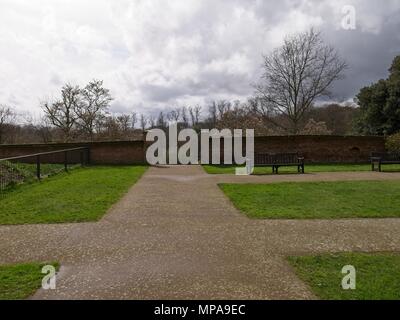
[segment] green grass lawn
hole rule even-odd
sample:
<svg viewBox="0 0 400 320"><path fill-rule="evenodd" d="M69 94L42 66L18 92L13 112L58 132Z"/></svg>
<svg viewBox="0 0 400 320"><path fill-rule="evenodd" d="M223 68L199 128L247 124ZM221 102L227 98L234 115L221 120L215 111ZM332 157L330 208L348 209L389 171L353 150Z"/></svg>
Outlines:
<svg viewBox="0 0 400 320"><path fill-rule="evenodd" d="M308 165L306 163L305 168L305 173L330 172L350 172L371 171L371 164L328 164L316 165L312 164ZM202 165L205 171L210 174L235 174L235 168L238 166L232 165ZM256 175L272 174L272 167L256 167L254 173ZM400 165L383 165L382 167L383 171L388 172L400 172ZM279 167L279 173L293 173L297 174L297 167Z"/></svg>
<svg viewBox="0 0 400 320"><path fill-rule="evenodd" d="M400 217L400 181L347 181L343 182L300 182L261 184L221 184L220 187L231 200L235 206L251 218L288 219L314 219L337 218L369 218Z"/></svg>
<svg viewBox="0 0 400 320"><path fill-rule="evenodd" d="M0 300L16 300L25 299L34 294L41 286L42 280L45 275L41 272L44 265L53 265L58 271L59 267L59 263L31 263L14 265L0 266Z"/></svg>
<svg viewBox="0 0 400 320"><path fill-rule="evenodd" d="M0 199L0 224L6 225L11 224L61 223L68 222L96 221L104 215L109 207L117 201L141 176L146 170L146 166L93 166L95 167L79 168L67 173L63 173L35 183L19 185L15 188L4 193Z"/></svg>
<svg viewBox="0 0 400 320"><path fill-rule="evenodd" d="M314 293L322 299L333 300L400 300L400 255L393 253L378 253L374 254L358 253L345 253L343 254L330 254L315 256L289 257L289 261L295 269L299 277L309 285ZM341 274L342 268L347 265L351 265L355 267L356 271L356 290L343 290L341 283L345 274Z"/></svg>

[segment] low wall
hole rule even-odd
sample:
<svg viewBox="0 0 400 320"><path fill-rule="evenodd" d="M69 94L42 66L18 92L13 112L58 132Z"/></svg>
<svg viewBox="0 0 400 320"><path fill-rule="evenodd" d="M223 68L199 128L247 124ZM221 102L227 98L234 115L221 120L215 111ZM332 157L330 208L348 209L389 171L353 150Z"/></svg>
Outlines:
<svg viewBox="0 0 400 320"><path fill-rule="evenodd" d="M97 165L105 164L118 165L143 164L145 160L144 141L117 141L115 142L101 142L79 143L61 143L39 144L6 145L0 145L0 159L4 158L51 151L74 148L81 147L90 147L90 160L91 164L99 164Z"/></svg>
<svg viewBox="0 0 400 320"><path fill-rule="evenodd" d="M305 157L307 163L360 163L369 161L371 152L385 152L385 141L383 137L369 136L271 136L267 137L255 137L255 153L279 153L296 152ZM150 144L143 141L117 141L111 142L71 143L35 144L11 145L0 145L0 158L4 158L43 152L73 148L78 147L90 147L90 158L92 164L140 164L145 163L145 150ZM223 148L223 143L221 143L221 149Z"/></svg>
<svg viewBox="0 0 400 320"><path fill-rule="evenodd" d="M385 152L385 141L384 137L370 136L281 136L275 137L255 137L255 153L276 153L297 152L306 158L306 162L312 163L322 163L326 162L339 163L360 163L369 161L371 152Z"/></svg>

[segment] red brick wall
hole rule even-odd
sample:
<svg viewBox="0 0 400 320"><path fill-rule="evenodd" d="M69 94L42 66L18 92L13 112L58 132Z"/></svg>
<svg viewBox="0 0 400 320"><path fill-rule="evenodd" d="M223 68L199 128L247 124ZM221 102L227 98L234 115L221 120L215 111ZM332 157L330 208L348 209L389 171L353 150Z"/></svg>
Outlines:
<svg viewBox="0 0 400 320"><path fill-rule="evenodd" d="M383 137L351 136L273 136L269 137L255 137L255 152L262 153L276 153L297 152L305 157L307 162L321 163L328 162L342 162L346 163L369 162L370 152L383 152L385 149L385 141ZM118 141L116 142L95 142L91 143L43 144L11 145L0 145L0 158L30 154L86 146L90 147L91 164L139 164L145 162L145 152L146 146L150 144L143 141ZM223 148L223 142L220 147Z"/></svg>
<svg viewBox="0 0 400 320"><path fill-rule="evenodd" d="M305 157L305 161L309 163L356 163L369 162L371 152L385 152L385 141L383 137L369 136L269 136L267 137L255 137L255 153L289 153L296 152ZM221 163L223 163L223 141L221 141ZM243 144L243 150L245 150L245 141ZM211 157L211 142L210 144L210 159Z"/></svg>
<svg viewBox="0 0 400 320"><path fill-rule="evenodd" d="M277 137L255 137L255 152L262 153L274 153L297 152L305 157L307 162L321 163L326 162L342 162L346 163L369 162L371 152L385 152L385 141L383 137L369 136L282 136Z"/></svg>
<svg viewBox="0 0 400 320"><path fill-rule="evenodd" d="M103 142L81 143L67 143L37 144L15 145L0 145L0 158L4 158L44 152L74 148L79 147L90 147L90 158L92 164L140 164L144 163L144 141L118 141L116 142Z"/></svg>

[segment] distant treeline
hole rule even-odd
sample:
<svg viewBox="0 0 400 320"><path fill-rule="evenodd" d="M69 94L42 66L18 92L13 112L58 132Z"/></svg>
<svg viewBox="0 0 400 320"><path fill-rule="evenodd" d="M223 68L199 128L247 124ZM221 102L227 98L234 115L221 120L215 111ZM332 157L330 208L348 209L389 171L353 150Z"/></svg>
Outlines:
<svg viewBox="0 0 400 320"><path fill-rule="evenodd" d="M11 108L7 110L8 120L0 124L0 141L4 144L61 142L70 141L96 141L129 140L141 139L145 131L154 128L167 129L170 122L177 122L180 129L187 128L193 128L197 130L217 128L240 129L253 128L256 135L284 135L289 133L273 123L285 123L285 117L275 116L272 122L262 117L252 109L252 102L243 103L220 100L212 103L208 106L203 108L199 106L175 108L168 111L161 111L157 116L140 114L133 111L129 114L110 115L105 108L104 114L100 114L97 118L92 132L88 132L79 124L77 119L66 134L65 130L52 124L49 118L45 116L38 124L33 123L28 120L24 123L18 124ZM355 121L359 112L358 108L351 106L342 106L338 104L329 104L317 107L312 107L304 117L298 134L311 135L345 135L357 133L353 130ZM7 108L3 107L1 113L6 113Z"/></svg>

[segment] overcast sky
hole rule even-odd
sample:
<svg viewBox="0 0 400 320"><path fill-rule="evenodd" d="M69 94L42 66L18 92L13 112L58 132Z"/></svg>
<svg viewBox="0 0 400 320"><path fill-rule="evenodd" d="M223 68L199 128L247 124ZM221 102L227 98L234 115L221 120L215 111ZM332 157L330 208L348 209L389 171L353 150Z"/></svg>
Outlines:
<svg viewBox="0 0 400 320"><path fill-rule="evenodd" d="M212 99L244 100L254 92L250 85L259 79L262 56L281 44L285 34L307 30L312 25L322 30L325 41L335 46L351 67L346 73L346 79L336 83L334 91L337 100L342 101L353 98L360 88L387 75L387 70L394 56L400 54L400 0L341 0L337 1L287 0L274 1L262 0L43 0L0 0L0 103L15 107L21 113L28 110L36 115L40 112L39 103L43 98L56 98L62 85L67 82L82 85L94 78L103 80L115 99L112 105L112 112L153 112L160 109L188 104L203 104ZM344 30L341 26L343 6L350 4L356 8L357 18L356 30Z"/></svg>

